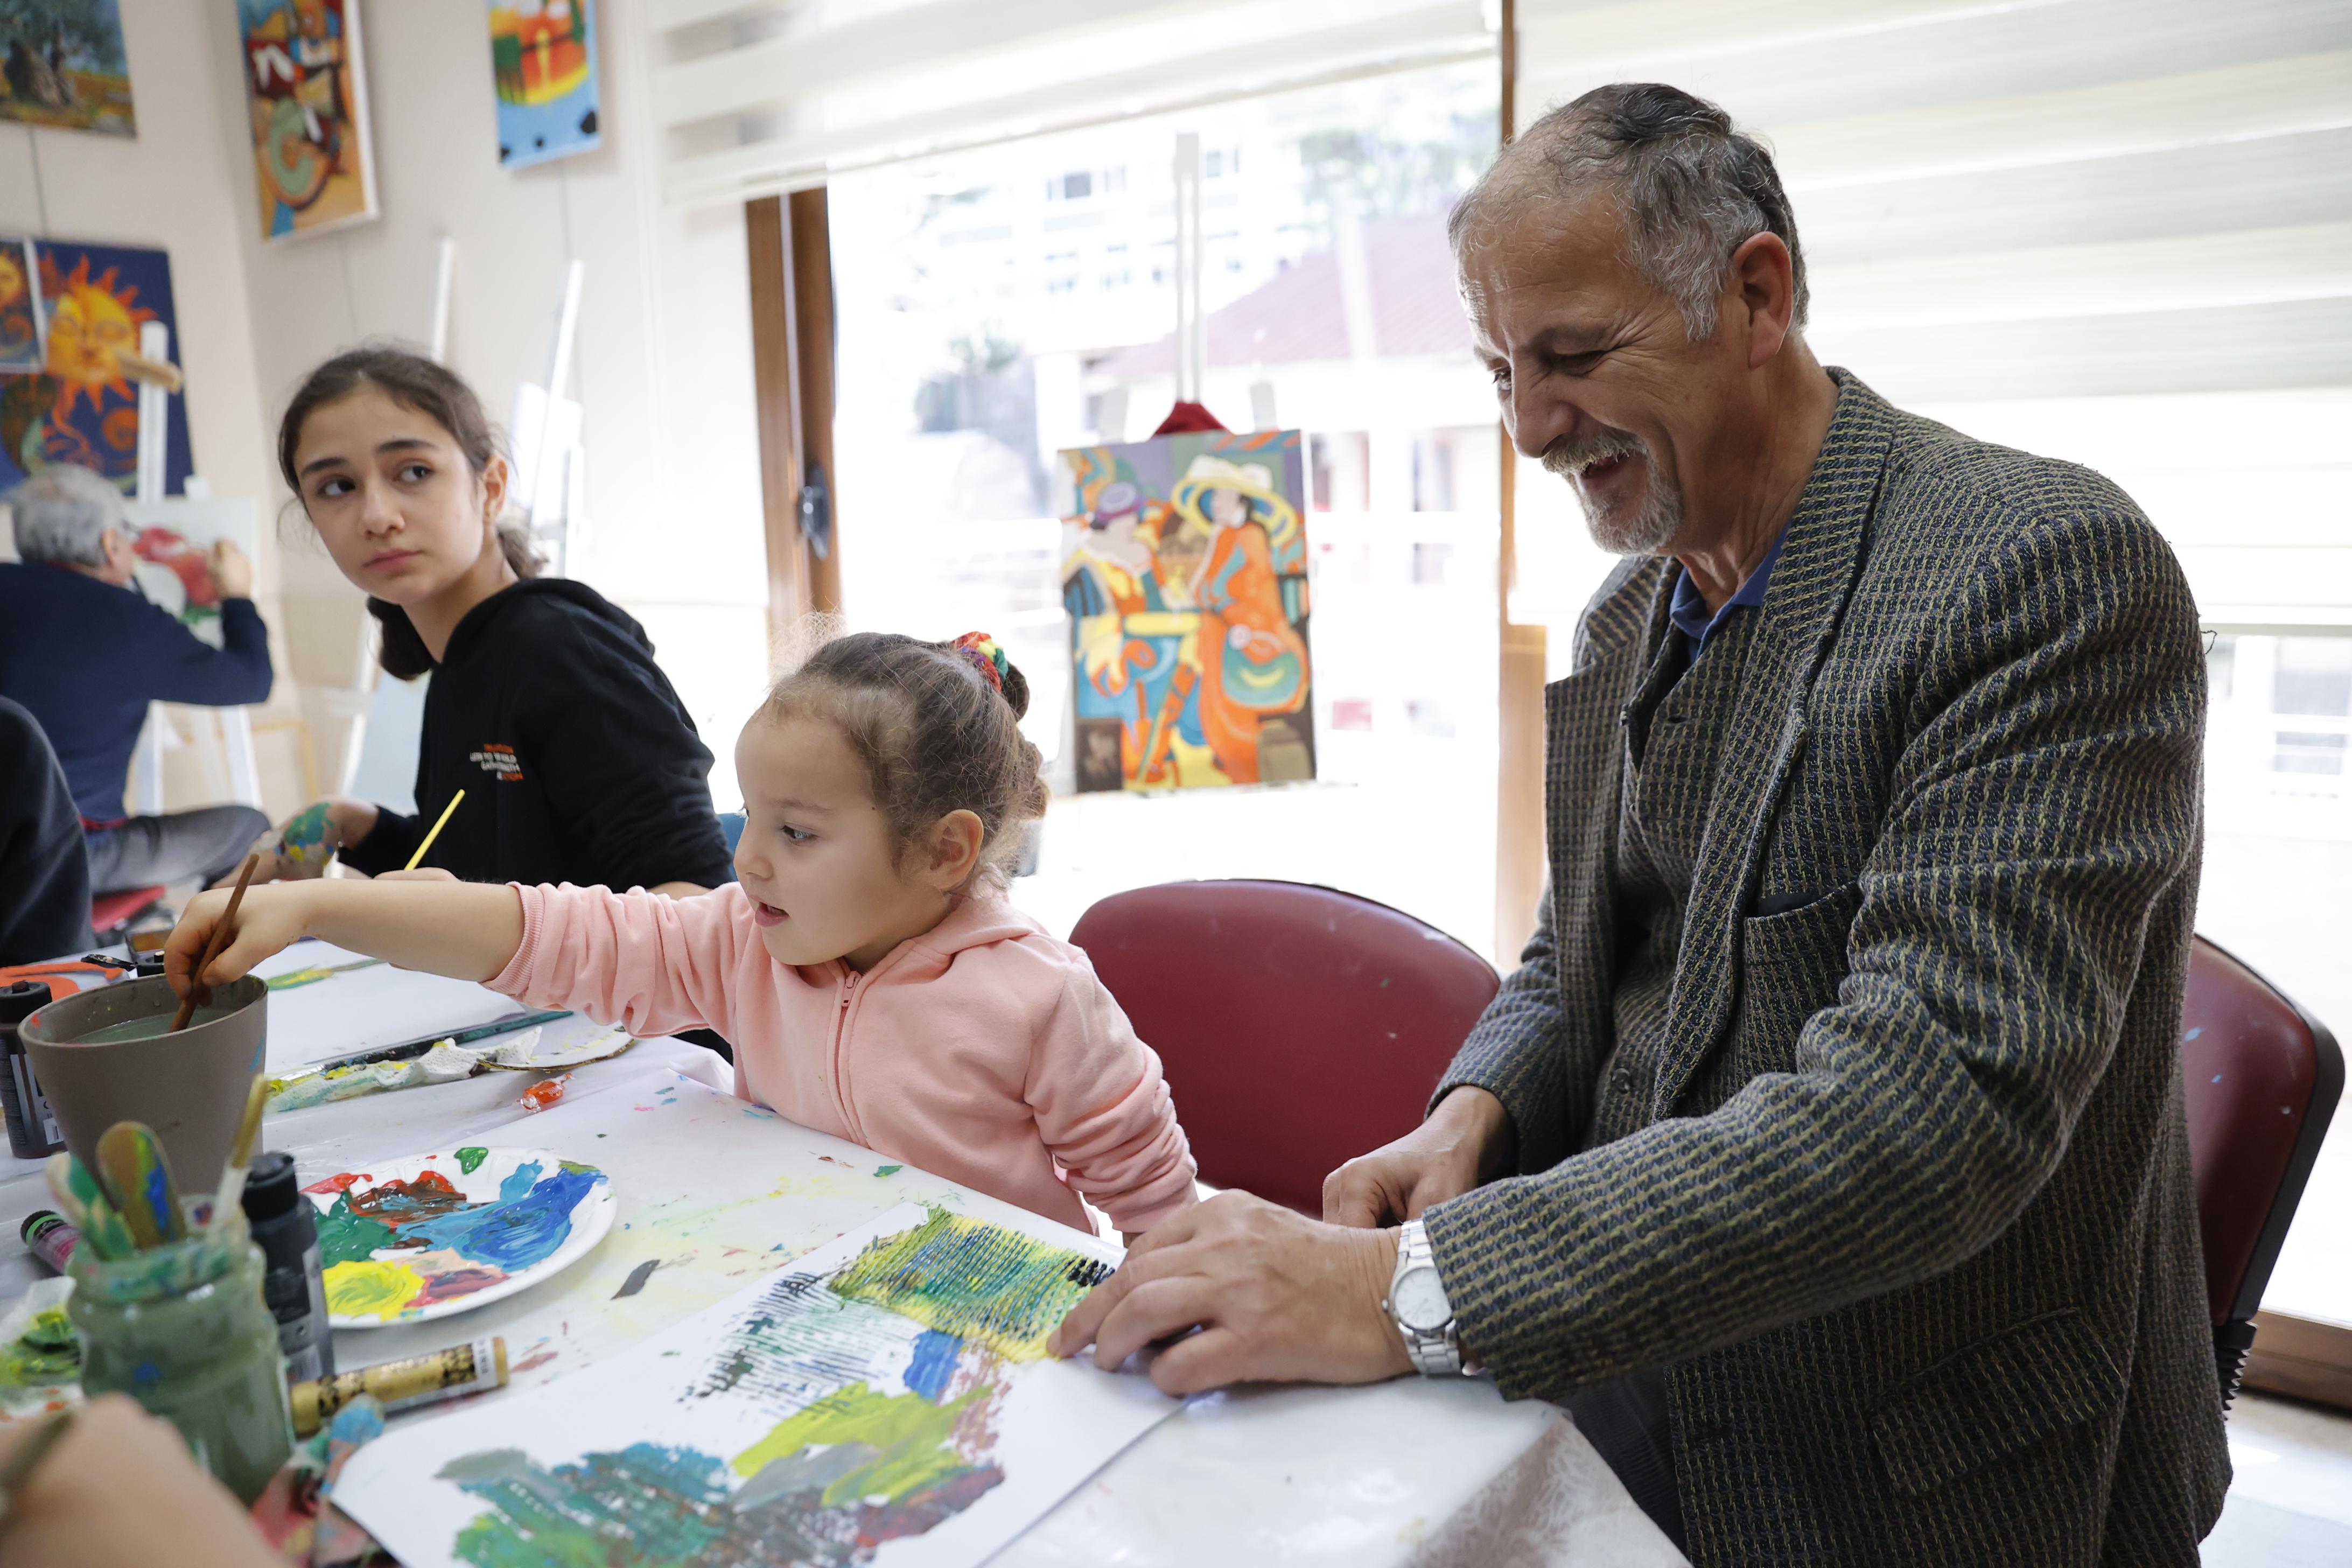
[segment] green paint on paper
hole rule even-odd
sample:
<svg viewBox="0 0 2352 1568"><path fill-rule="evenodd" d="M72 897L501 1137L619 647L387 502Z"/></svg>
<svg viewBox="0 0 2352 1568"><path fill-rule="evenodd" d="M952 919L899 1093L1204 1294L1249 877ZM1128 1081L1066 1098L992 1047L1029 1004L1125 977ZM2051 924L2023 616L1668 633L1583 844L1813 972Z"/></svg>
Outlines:
<svg viewBox="0 0 2352 1568"><path fill-rule="evenodd" d="M386 961L377 959L364 959L331 967L310 967L293 971L268 979L266 984L268 990L275 992L299 988L331 978L335 975L382 964Z"/></svg>
<svg viewBox="0 0 2352 1568"><path fill-rule="evenodd" d="M876 1177L887 1177L896 1174L904 1168L901 1164L893 1163L880 1166L873 1173Z"/></svg>
<svg viewBox="0 0 2352 1568"><path fill-rule="evenodd" d="M52 1308L37 1314L20 1338L0 1349L0 1384L12 1387L33 1387L74 1383L79 1375L81 1358L79 1342L64 1310Z"/></svg>
<svg viewBox="0 0 2352 1568"><path fill-rule="evenodd" d="M888 1308L939 1331L986 1344L1012 1361L1031 1361L1044 1356L1045 1338L1076 1301L1112 1271L1105 1263L1002 1227L934 1209L922 1226L875 1242L827 1283L839 1295Z"/></svg>
<svg viewBox="0 0 2352 1568"><path fill-rule="evenodd" d="M368 1261L376 1249L393 1246L395 1237L393 1226L353 1211L347 1192L339 1195L331 1207L320 1216L317 1224L323 1268L331 1268L338 1263Z"/></svg>
<svg viewBox="0 0 2352 1568"><path fill-rule="evenodd" d="M488 1157L488 1152L487 1148L477 1146L460 1148L454 1152L463 1173L471 1174L481 1165Z"/></svg>
<svg viewBox="0 0 2352 1568"><path fill-rule="evenodd" d="M935 1487L965 1468L952 1443L959 1416L968 1408L994 1391L982 1384L951 1402L936 1405L918 1394L880 1394L860 1381L833 1394L779 1423L767 1436L735 1457L731 1468L747 1480L814 1446L861 1445L872 1458L825 1483L820 1500L828 1508L878 1497L896 1503L918 1491ZM761 1490L774 1496L781 1489L777 1481L762 1479Z"/></svg>

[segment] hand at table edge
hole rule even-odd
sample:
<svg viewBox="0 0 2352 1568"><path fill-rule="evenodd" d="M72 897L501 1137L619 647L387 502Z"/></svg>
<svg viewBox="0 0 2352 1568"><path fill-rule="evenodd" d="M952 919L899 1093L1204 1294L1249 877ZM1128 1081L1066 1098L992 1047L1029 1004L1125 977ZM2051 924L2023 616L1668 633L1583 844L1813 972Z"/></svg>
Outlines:
<svg viewBox="0 0 2352 1568"><path fill-rule="evenodd" d="M1146 1344L1164 1344L1150 1370L1154 1384L1170 1394L1184 1395L1246 1381L1350 1384L1386 1380L1412 1371L1401 1334L1383 1305L1398 1252L1395 1231L1328 1226L1243 1192L1225 1192L1160 1224L1129 1249L1118 1271L1073 1308L1047 1342L1050 1353L1067 1359L1093 1344L1096 1365L1112 1371Z"/></svg>

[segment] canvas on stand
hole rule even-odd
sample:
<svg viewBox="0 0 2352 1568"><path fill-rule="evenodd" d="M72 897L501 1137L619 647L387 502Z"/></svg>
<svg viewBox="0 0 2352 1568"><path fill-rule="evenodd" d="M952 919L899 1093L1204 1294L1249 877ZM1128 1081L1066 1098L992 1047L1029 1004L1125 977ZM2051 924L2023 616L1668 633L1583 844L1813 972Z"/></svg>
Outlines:
<svg viewBox="0 0 2352 1568"><path fill-rule="evenodd" d="M597 39L593 0L489 0L488 15L496 94L499 162L507 167L519 167L594 149L601 145Z"/></svg>
<svg viewBox="0 0 2352 1568"><path fill-rule="evenodd" d="M1071 449L1060 454L1066 491L1063 580L1074 669L1076 787L1082 791L1138 790L1312 780L1315 774L1302 441L1296 430L1238 435L1222 432L1171 435L1138 443Z"/></svg>
<svg viewBox="0 0 2352 1568"><path fill-rule="evenodd" d="M281 239L319 233L378 216L377 195L369 138L360 12L356 0L236 0L264 238Z"/></svg>

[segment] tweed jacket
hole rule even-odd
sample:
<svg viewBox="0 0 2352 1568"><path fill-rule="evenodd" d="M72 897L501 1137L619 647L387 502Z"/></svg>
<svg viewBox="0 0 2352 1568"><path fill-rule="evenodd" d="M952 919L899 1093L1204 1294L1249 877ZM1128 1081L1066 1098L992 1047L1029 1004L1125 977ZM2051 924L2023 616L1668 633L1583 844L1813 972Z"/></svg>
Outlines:
<svg viewBox="0 0 2352 1568"><path fill-rule="evenodd" d="M1549 885L1538 932L1440 1086L1484 1086L1509 1110L1519 1172L1427 1212L1427 1232L1465 1340L1509 1396L1555 1398L1638 1368L1666 1366L1678 1489L1696 1563L2193 1564L2229 1479L2183 1113L2178 1036L2200 856L2204 673L2195 606L2173 554L2127 496L2095 472L1982 443L1892 407L1843 371L1838 405L1760 609L1699 846L1668 1007L1668 1043L1630 1135L1588 1147L1612 1036L1612 980L1623 955L1610 908L1627 705L1675 576L1671 561L1630 559L1603 584L1579 627L1572 673L1547 689Z"/></svg>

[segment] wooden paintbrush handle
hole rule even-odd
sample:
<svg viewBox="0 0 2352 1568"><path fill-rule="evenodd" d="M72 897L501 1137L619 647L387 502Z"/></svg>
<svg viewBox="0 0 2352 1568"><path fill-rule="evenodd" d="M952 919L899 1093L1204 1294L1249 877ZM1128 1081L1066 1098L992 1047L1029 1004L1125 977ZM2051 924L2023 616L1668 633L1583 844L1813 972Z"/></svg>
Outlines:
<svg viewBox="0 0 2352 1568"><path fill-rule="evenodd" d="M209 936L200 960L190 977L190 990L182 999L167 1033L177 1033L187 1026L197 1005L210 1004L210 988L202 979L232 935L238 907L259 864L258 853L248 855L228 904Z"/></svg>

